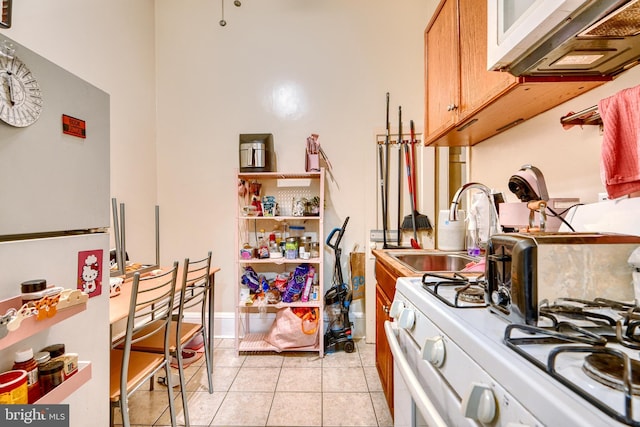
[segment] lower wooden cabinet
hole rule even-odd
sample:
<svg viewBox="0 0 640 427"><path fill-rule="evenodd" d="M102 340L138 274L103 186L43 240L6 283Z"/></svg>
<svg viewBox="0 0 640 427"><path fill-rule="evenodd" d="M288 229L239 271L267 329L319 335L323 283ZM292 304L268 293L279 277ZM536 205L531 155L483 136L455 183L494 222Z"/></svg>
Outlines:
<svg viewBox="0 0 640 427"><path fill-rule="evenodd" d="M376 365L380 378L385 396L392 415L393 415L393 358L385 335L384 326L384 322L390 319L389 314L389 309L392 301L382 292L380 286L376 286Z"/></svg>
<svg viewBox="0 0 640 427"><path fill-rule="evenodd" d="M392 415L393 415L393 357L384 330L384 322L390 319L389 310L395 294L395 284L398 274L392 269L379 260L378 258L375 265L376 284L376 365L381 381L383 390Z"/></svg>

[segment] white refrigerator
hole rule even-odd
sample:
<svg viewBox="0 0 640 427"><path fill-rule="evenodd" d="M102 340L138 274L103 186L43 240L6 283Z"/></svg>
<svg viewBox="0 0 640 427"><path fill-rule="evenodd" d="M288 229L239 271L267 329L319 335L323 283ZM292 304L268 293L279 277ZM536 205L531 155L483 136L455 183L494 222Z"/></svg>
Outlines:
<svg viewBox="0 0 640 427"><path fill-rule="evenodd" d="M91 425L107 426L109 421L109 238L108 229L110 221L109 192L109 135L110 107L108 94L0 33L0 74L0 90L6 90L10 83L14 102L20 102L23 89L19 80L9 81L13 75L7 75L11 55L19 58L37 82L43 102L40 116L29 126L17 127L0 120L0 300L6 300L20 295L22 282L35 279L45 279L47 284L72 289L82 288L91 293L85 310L8 346L7 337L0 339L0 371L11 370L15 352L24 348L31 348L36 352L48 345L64 343L67 352L77 353L80 361L90 363L90 379L74 389L58 403L69 404L69 425L76 427ZM24 70L14 70L13 77Z"/></svg>

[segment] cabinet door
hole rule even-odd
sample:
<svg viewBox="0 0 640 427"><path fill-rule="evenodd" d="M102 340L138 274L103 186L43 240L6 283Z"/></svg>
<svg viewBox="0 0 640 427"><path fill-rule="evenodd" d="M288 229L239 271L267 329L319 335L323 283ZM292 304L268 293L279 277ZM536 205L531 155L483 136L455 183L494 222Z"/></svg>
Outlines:
<svg viewBox="0 0 640 427"><path fill-rule="evenodd" d="M459 58L458 35L458 21L457 0L446 0L441 5L425 34L425 59L426 81L425 89L426 109L426 132L428 137L441 132L455 124L457 120L456 110L459 103Z"/></svg>
<svg viewBox="0 0 640 427"><path fill-rule="evenodd" d="M376 364L385 396L392 415L393 415L393 359L390 348L388 344L384 329L384 322L390 319L389 314L389 310L391 302L384 293L379 286L376 286Z"/></svg>
<svg viewBox="0 0 640 427"><path fill-rule="evenodd" d="M460 105L458 113L458 122L462 121L471 114L515 84L518 79L507 72L487 71L487 2L483 0L459 0L459 22L460 76Z"/></svg>

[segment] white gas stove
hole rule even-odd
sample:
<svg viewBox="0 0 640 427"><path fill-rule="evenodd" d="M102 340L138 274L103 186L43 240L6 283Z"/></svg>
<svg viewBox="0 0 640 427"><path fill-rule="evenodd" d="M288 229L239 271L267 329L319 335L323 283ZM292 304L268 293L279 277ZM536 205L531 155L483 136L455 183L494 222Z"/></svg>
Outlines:
<svg viewBox="0 0 640 427"><path fill-rule="evenodd" d="M604 426L625 425L640 426L640 398L595 380L583 368L584 361L595 349L626 354L629 362L605 361L614 365L637 362L640 342L626 346L611 342L616 330L615 326L604 327L606 345L587 334L584 342L570 343L561 337L560 342L546 343L558 339L553 331L549 337L521 329L489 311L481 301L466 302L467 298L454 297L462 285L447 286L435 285L440 279L428 278L424 287L422 278L399 278L396 284L396 293L390 314L396 319L384 325L394 357L394 401L395 425L464 426ZM571 352L559 351L550 368L546 362L558 347L575 349ZM505 342L505 333L510 328L510 342L509 346ZM639 368L633 371L634 377L640 377ZM626 326L618 331L624 333Z"/></svg>

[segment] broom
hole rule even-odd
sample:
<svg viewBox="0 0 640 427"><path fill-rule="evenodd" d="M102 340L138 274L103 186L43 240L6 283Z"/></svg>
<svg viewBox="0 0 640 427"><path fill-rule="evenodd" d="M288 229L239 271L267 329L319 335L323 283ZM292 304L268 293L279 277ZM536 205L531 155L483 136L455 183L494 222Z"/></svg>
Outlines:
<svg viewBox="0 0 640 427"><path fill-rule="evenodd" d="M408 148L405 152L407 167L408 185L411 198L411 214L405 216L401 228L405 230L413 229L414 233L414 238L411 242L413 248L421 248L417 242L417 230L432 230L432 226L427 216L419 213L417 209L414 172L415 172L409 163ZM412 152L412 165L415 160L415 143L416 143L414 122L411 119L410 125Z"/></svg>

